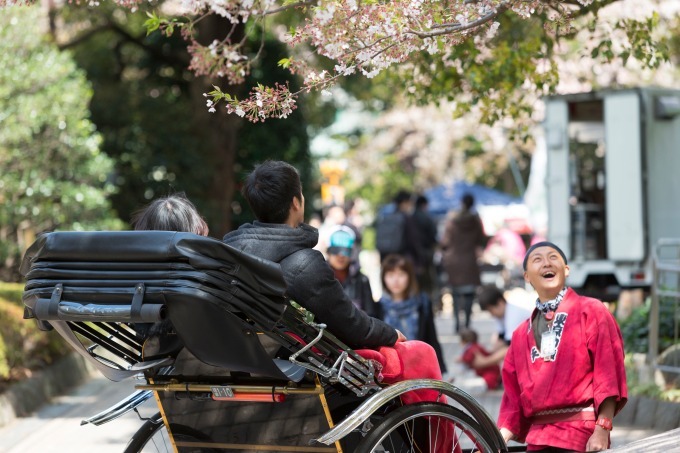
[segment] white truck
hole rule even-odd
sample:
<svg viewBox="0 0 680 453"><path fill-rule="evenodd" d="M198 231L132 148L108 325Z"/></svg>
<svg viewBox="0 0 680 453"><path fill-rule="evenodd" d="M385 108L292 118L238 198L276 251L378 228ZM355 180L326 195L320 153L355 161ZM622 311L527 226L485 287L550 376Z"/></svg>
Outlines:
<svg viewBox="0 0 680 453"><path fill-rule="evenodd" d="M569 284L583 293L611 300L624 288L649 288L652 281L651 256L659 238L680 238L680 90L654 88L639 88L554 96L545 99L545 120L543 124L547 159L545 183L548 213L547 237L565 250L570 268Z"/></svg>

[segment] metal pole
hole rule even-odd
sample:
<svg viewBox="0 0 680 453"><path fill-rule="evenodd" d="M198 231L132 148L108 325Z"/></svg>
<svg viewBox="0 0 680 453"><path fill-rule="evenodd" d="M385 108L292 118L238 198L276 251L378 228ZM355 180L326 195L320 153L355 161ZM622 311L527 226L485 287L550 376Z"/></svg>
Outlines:
<svg viewBox="0 0 680 453"><path fill-rule="evenodd" d="M649 346L648 357L648 364L652 371L657 364L657 360L659 343L659 306L658 283L659 276L658 265L658 244L654 250L652 258L652 274L651 297L651 302L649 320L649 333L648 342Z"/></svg>
<svg viewBox="0 0 680 453"><path fill-rule="evenodd" d="M510 147L508 145L507 149L507 153L510 166L513 177L521 197L524 197L525 191L526 193L526 188L523 180L516 160L514 156Z"/></svg>

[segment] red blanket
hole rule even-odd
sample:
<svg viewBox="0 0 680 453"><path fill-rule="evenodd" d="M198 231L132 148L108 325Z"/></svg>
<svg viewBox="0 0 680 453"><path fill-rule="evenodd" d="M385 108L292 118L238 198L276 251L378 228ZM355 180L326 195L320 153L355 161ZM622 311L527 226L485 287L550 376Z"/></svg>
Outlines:
<svg viewBox="0 0 680 453"><path fill-rule="evenodd" d="M393 347L381 347L377 350L364 349L355 351L364 358L378 362L382 368L377 378L388 384L413 379L432 379L441 380L442 376L435 351L429 344L419 341L397 342ZM433 418L430 422L432 426L429 451L440 452L461 452L460 447L457 443L453 425L449 423L442 425L441 420ZM441 396L437 390L414 390L401 395L402 402L406 405L421 402L438 402L446 403L446 396Z"/></svg>
<svg viewBox="0 0 680 453"><path fill-rule="evenodd" d="M413 379L432 379L441 380L442 377L435 351L429 344L419 341L397 342L393 347L382 346L377 350L367 349L355 350L358 354L365 358L379 363L381 367L378 379L388 384ZM439 392L432 390L417 390L402 395L403 404L410 404L427 401L433 402L438 400ZM446 402L446 398L442 396L439 401Z"/></svg>
<svg viewBox="0 0 680 453"><path fill-rule="evenodd" d="M435 351L429 344L419 341L397 342L393 347L382 346L377 350L368 349L356 350L359 355L378 364L376 368L377 380L389 384L412 379L432 379L441 380L442 376ZM430 429L430 446L428 450L437 453L451 452L458 453L462 451L457 441L453 424L447 423L442 426L441 420L431 419L431 425L434 429ZM404 405L422 402L436 402L447 403L445 395L440 396L439 391L422 389L408 392L400 396ZM302 343L305 344L296 334L287 333Z"/></svg>

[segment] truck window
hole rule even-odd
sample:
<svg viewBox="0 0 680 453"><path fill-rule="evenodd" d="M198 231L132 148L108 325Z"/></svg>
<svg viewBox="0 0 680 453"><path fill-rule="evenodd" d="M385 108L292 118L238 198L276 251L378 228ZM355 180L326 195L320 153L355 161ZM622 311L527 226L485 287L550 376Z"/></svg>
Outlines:
<svg viewBox="0 0 680 453"><path fill-rule="evenodd" d="M599 100L568 103L569 125L568 129L569 143L569 164L571 231L571 257L575 260L605 259L607 255L606 226L605 157L606 153L603 102Z"/></svg>

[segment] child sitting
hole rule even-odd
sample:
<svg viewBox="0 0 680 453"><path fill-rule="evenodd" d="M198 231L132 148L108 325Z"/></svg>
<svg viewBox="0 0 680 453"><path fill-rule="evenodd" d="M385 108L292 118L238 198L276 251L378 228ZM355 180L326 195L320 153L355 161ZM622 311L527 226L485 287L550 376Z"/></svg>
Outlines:
<svg viewBox="0 0 680 453"><path fill-rule="evenodd" d="M468 329L463 329L460 333L461 342L464 346L463 354L458 361L463 363L472 368L473 361L476 354L481 354L486 357L490 354L485 348L478 344L478 336L475 331ZM501 384L501 371L498 364L480 368L475 370L476 374L484 379L489 390L497 389Z"/></svg>

